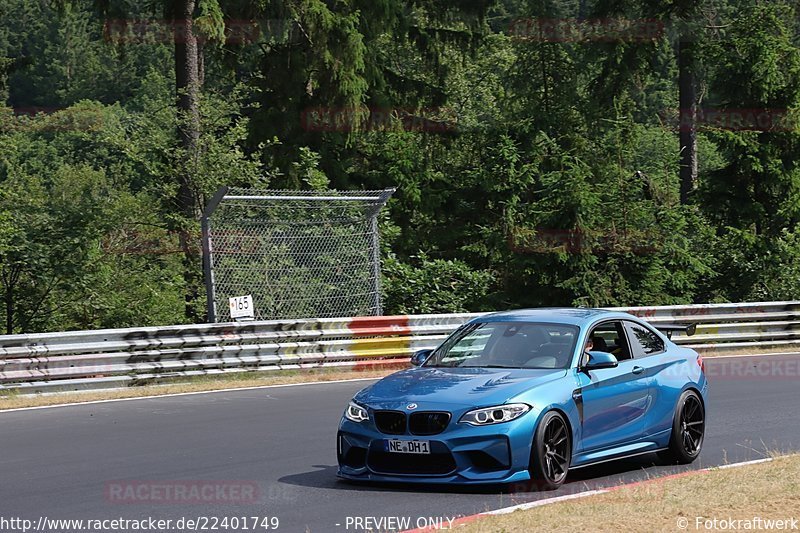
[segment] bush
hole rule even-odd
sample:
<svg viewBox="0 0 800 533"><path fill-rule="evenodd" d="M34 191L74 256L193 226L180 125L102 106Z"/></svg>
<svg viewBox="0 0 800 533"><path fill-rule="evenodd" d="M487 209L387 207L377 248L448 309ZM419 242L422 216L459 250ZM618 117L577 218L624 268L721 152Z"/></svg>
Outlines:
<svg viewBox="0 0 800 533"><path fill-rule="evenodd" d="M411 314L468 312L481 310L493 283L494 277L491 272L473 269L464 262L457 260L431 259L425 254L419 254L409 263L405 263L393 256L388 257L383 263L384 314Z"/></svg>

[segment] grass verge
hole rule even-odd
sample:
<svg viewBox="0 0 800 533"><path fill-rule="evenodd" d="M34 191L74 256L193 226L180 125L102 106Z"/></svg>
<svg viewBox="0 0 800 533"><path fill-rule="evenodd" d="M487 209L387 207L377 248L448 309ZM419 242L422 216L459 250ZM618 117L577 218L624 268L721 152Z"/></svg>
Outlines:
<svg viewBox="0 0 800 533"><path fill-rule="evenodd" d="M80 392L70 392L43 394L21 394L14 392L0 392L0 411L10 409L115 399L139 397L151 397L179 393L197 392L217 390L230 390L249 387L331 381L364 378L379 378L399 369L383 369L351 371L330 369L288 370L267 374L260 374L252 372L222 376L200 376L189 378L174 378L163 384L147 385L117 389L110 389Z"/></svg>
<svg viewBox="0 0 800 533"><path fill-rule="evenodd" d="M483 517L460 528L463 532L525 532L538 531L559 532L590 531L594 532L641 531L672 531L747 530L770 529L763 525L760 529L754 519L770 520L795 519L794 530L800 530L800 455L776 456L773 461L727 469L716 469L661 479L655 479L636 485L618 488L607 493L515 512L504 515ZM791 520L784 524L783 530L793 530ZM742 520L738 523L707 522L715 519L719 521Z"/></svg>

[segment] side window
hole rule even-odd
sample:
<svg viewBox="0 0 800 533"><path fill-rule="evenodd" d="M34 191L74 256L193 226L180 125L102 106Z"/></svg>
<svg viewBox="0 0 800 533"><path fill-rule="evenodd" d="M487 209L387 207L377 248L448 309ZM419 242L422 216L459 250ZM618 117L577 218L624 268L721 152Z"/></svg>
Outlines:
<svg viewBox="0 0 800 533"><path fill-rule="evenodd" d="M631 345L631 350L634 358L640 358L659 353L664 352L664 343L656 334L643 326L626 320L625 325Z"/></svg>
<svg viewBox="0 0 800 533"><path fill-rule="evenodd" d="M629 349L624 329L621 321L609 321L596 326L591 332L590 337L593 342L593 351L601 351L613 354L619 361L627 360L632 358Z"/></svg>

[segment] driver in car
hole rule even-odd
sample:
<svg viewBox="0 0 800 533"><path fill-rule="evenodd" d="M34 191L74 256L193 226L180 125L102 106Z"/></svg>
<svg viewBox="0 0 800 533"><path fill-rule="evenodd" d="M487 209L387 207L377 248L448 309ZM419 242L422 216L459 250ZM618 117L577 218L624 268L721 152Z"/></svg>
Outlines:
<svg viewBox="0 0 800 533"><path fill-rule="evenodd" d="M597 336L589 336L587 339L584 350L582 365L588 364L589 358L589 352L595 350L595 344L597 344L597 351L607 351L605 340L601 337Z"/></svg>

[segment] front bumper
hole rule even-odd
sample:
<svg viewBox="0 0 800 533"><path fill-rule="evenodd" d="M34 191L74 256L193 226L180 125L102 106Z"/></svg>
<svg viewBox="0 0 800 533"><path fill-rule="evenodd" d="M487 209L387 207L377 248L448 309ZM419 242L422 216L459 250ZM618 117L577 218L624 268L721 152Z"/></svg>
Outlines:
<svg viewBox="0 0 800 533"><path fill-rule="evenodd" d="M370 424L353 422L343 418L337 436L338 477L352 480L436 484L499 484L520 482L529 480L528 466L534 417L527 415L518 420L493 426L477 427L461 424L451 424L441 433L433 436L393 435L383 434ZM388 452L385 442L392 439L430 441L431 455L401 454Z"/></svg>

